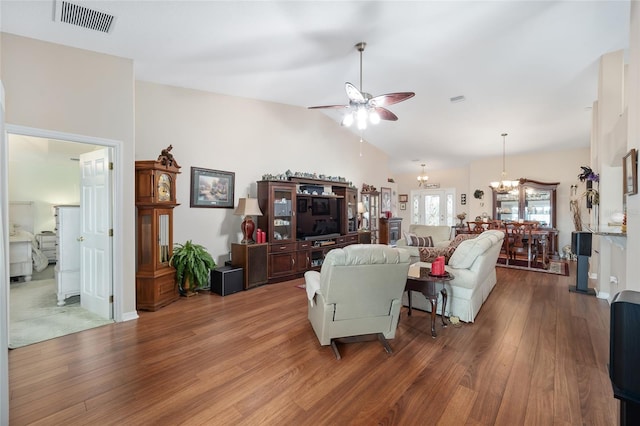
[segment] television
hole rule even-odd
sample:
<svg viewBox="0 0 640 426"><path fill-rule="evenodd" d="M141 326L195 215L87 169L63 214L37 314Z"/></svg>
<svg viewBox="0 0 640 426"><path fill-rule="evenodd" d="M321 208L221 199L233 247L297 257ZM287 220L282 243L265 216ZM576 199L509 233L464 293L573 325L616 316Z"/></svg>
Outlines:
<svg viewBox="0 0 640 426"><path fill-rule="evenodd" d="M296 234L299 240L310 240L335 237L340 235L341 231L341 219L342 215L340 203L337 198L325 197L301 197L299 194L297 202Z"/></svg>

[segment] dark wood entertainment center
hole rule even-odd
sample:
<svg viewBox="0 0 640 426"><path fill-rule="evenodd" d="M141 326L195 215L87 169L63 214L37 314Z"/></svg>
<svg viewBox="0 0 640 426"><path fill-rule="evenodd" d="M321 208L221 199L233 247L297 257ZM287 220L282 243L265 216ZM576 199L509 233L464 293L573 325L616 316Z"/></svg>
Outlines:
<svg viewBox="0 0 640 426"><path fill-rule="evenodd" d="M268 249L268 282L276 282L300 277L308 270L319 270L326 254L332 249L358 243L366 243L369 235L367 232L358 232L357 189L349 186L348 183L291 177L289 180L271 181L257 181L258 202L264 216L258 217L258 228L266 232Z"/></svg>

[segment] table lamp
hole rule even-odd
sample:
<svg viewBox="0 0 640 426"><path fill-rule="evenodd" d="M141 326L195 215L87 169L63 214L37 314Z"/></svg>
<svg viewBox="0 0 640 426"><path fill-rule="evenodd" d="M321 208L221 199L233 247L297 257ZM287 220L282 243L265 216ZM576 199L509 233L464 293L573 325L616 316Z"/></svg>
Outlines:
<svg viewBox="0 0 640 426"><path fill-rule="evenodd" d="M243 237L241 244L254 244L253 236L255 225L251 216L262 216L262 213L259 207L257 198L240 198L238 206L234 212L234 215L245 216L241 226Z"/></svg>

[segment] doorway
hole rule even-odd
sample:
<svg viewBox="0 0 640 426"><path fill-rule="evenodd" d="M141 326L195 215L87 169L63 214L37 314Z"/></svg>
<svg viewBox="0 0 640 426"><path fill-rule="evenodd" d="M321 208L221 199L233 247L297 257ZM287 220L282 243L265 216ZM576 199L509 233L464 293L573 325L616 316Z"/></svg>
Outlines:
<svg viewBox="0 0 640 426"><path fill-rule="evenodd" d="M39 248L40 241L53 239L60 225L56 216L60 206L77 206L78 211L82 209L81 203L84 187L80 164L84 154L104 151L112 154L117 147L109 146L110 142L97 139L22 128L9 129L7 141L8 201L27 200L33 203L34 259ZM20 277L13 277L10 286L9 308L10 318L23 320L19 327L11 327L15 334L28 335L27 344L75 332L113 322L114 314L114 299L113 248L106 250L109 260L103 283L107 282L106 298L109 308L96 315L81 304L80 295L86 288L94 286L96 279L87 285L78 286L78 291L60 299L58 274L59 256L46 250L49 261L45 268L39 271L34 270L32 282L26 282ZM31 300L25 300L24 294L33 294L25 291L19 303L12 298L14 287L43 292L45 304L57 299L57 306L46 307L44 311L35 309ZM57 316L60 306L64 307L61 311L72 318L57 317L47 322L45 318L33 320L26 318L28 309L38 316L38 311ZM41 329L23 332L22 327L49 325L59 320L71 325L46 332ZM109 212L114 211L110 193L105 204ZM75 224L80 230L80 222L93 215L86 212ZM78 280L83 275L78 267ZM78 241L82 241L82 237L78 235ZM14 312L20 308L24 312ZM25 342L17 337L16 341ZM63 252L64 247L57 247Z"/></svg>
<svg viewBox="0 0 640 426"><path fill-rule="evenodd" d="M411 224L418 224L436 226L442 225L451 226L455 226L455 188L449 188L445 189L435 189L411 190Z"/></svg>

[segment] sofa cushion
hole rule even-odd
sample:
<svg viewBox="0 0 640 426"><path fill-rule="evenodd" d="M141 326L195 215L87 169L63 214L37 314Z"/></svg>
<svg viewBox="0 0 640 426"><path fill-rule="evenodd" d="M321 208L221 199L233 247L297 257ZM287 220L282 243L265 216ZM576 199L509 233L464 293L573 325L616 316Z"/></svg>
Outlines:
<svg viewBox="0 0 640 426"><path fill-rule="evenodd" d="M419 247L420 261L430 263L434 261L438 256L444 256L445 260L445 264L447 264L449 260L455 249L455 247L448 246L450 247Z"/></svg>
<svg viewBox="0 0 640 426"><path fill-rule="evenodd" d="M463 241L459 244L449 259L449 265L454 268L460 269L461 268L470 268L478 256L485 252L489 248L492 246L491 238L475 238Z"/></svg>
<svg viewBox="0 0 640 426"><path fill-rule="evenodd" d="M458 234L451 242L449 246L454 248L454 249L458 247L459 244L463 241L464 241L478 237L479 234Z"/></svg>
<svg viewBox="0 0 640 426"><path fill-rule="evenodd" d="M410 235L411 242L411 246L422 247L432 247L434 246L433 242L433 238L431 236L423 237L419 237L414 235Z"/></svg>

